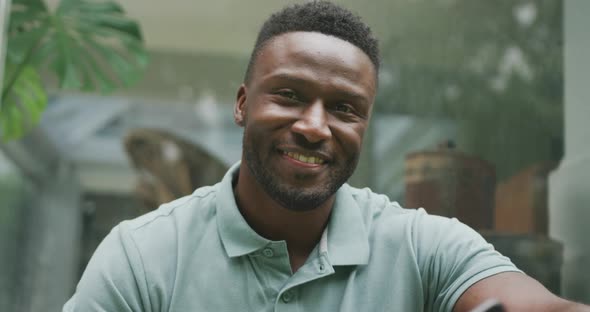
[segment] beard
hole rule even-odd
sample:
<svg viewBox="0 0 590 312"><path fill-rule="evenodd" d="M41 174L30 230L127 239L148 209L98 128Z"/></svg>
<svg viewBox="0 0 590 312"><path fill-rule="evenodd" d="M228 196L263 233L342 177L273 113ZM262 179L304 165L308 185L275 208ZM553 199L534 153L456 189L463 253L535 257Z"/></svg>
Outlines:
<svg viewBox="0 0 590 312"><path fill-rule="evenodd" d="M272 168L262 160L262 152L268 152L267 157L280 157L277 155L272 155L272 153L279 153L274 144L270 144L269 150L265 151L256 150L255 146L266 146L257 140L263 135L255 136L250 136L246 128L243 137L243 151L246 164L252 174L268 195L276 202L285 208L294 211L307 211L312 210L318 207L331 197L350 177L353 173L358 162L359 154L354 152L347 158L339 163L333 162L328 163L328 176L327 180L311 187L299 187L295 185L291 185L282 179L278 174L279 170ZM308 175L298 174L293 178L303 181L312 177Z"/></svg>

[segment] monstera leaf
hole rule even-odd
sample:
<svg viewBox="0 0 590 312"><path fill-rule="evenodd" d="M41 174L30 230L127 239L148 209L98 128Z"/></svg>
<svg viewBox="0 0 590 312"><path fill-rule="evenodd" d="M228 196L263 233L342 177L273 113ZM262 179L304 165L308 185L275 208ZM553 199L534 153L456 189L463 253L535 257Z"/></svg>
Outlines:
<svg viewBox="0 0 590 312"><path fill-rule="evenodd" d="M5 139L19 138L26 130L37 123L46 104L47 99L39 77L54 76L59 88L70 90L97 91L104 93L112 91L117 88L130 86L139 79L147 63L147 56L138 24L124 16L124 12L121 6L111 1L62 0L54 11L50 11L42 0L14 0L11 9L8 31L7 62L0 106L0 118L2 134Z"/></svg>
<svg viewBox="0 0 590 312"><path fill-rule="evenodd" d="M25 132L34 126L39 120L42 112L45 108L47 101L47 97L42 85L40 77L34 67L28 65L21 68L20 71L3 101L2 110L0 114L0 128L5 138L17 138L23 136ZM5 72L9 75L15 72L16 66L7 61Z"/></svg>

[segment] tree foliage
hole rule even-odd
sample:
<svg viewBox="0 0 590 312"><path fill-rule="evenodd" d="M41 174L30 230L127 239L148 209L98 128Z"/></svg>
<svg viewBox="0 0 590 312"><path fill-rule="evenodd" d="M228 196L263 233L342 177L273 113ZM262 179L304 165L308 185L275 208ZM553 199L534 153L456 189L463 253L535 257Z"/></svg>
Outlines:
<svg viewBox="0 0 590 312"><path fill-rule="evenodd" d="M557 0L538 1L520 0L476 1L468 0L416 1L396 18L406 19L396 22L407 25L403 32L396 32L384 42L383 51L384 68L377 100L377 110L382 112L451 118L460 126L459 146L465 150L492 161L497 165L500 176L506 176L532 162L559 158L555 146L562 136L563 118L563 65L562 2Z"/></svg>

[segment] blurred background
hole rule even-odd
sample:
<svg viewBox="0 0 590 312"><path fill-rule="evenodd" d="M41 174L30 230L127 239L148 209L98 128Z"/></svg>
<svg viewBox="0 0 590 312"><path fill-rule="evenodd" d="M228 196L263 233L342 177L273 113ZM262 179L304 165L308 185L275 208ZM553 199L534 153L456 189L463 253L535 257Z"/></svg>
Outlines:
<svg viewBox="0 0 590 312"><path fill-rule="evenodd" d="M259 0L252 1L118 0L114 2L63 0L0 0L1 35L0 73L4 72L0 126L3 136L0 147L0 311L58 311L71 294L91 254L110 229L122 220L133 218L156 208L159 204L190 193L198 186L216 183L230 165L240 159L242 130L233 124L232 109L259 27L268 15L293 1ZM590 234L590 125L590 59L590 1L580 0L394 0L363 2L346 0L334 1L360 14L380 39L383 64L379 78L379 91L359 167L349 183L359 187L368 187L409 208L425 207L429 213L455 217L480 231L493 245L552 291L570 299L590 303L590 246L584 238ZM64 23L45 23L44 15L62 16ZM79 44L91 32L100 39ZM90 22L70 23L81 16ZM97 58L95 63L83 63L84 58Z"/></svg>

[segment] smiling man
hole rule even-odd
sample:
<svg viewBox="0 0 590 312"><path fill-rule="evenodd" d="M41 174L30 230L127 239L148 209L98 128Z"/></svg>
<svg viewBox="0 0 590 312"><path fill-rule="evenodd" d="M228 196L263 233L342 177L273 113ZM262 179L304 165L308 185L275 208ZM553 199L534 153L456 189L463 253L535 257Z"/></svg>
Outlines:
<svg viewBox="0 0 590 312"><path fill-rule="evenodd" d="M376 93L379 64L377 41L363 22L349 11L328 2L307 2L286 8L270 17L262 27L255 45L244 81L238 90L234 113L235 122L244 128L242 161L231 168L220 183L196 190L193 194L162 206L157 210L134 220L122 222L103 241L92 258L73 296L64 307L64 311L469 311L486 299L496 298L511 311L587 311L584 307L555 297L537 282L518 271L509 260L498 253L474 231L456 220L427 215L423 210L406 210L367 189L356 189L346 184L357 164Z"/></svg>

